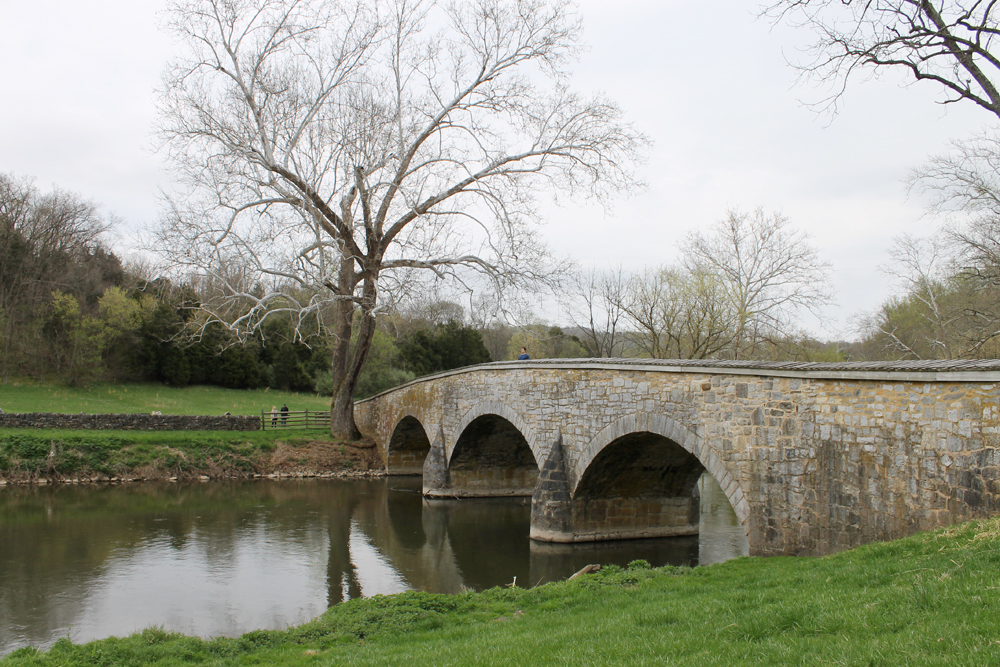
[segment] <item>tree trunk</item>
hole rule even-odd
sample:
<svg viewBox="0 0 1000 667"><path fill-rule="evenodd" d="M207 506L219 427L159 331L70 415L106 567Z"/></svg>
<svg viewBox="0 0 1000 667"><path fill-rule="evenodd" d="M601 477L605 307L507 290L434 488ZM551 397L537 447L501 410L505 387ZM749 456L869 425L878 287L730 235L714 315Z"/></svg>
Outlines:
<svg viewBox="0 0 1000 667"><path fill-rule="evenodd" d="M376 320L374 312L377 298L377 276L368 269L363 277L362 316L358 336L354 348L353 358L347 363L352 329L348 323L346 337L339 334L333 362L334 384L334 393L331 409L331 432L334 437L345 440L359 440L362 435L356 425L354 418L354 403L353 396L360 374L364 367L376 328ZM338 311L338 330L344 326L345 311ZM351 271L341 270L341 281L349 272L353 283L353 261L350 261ZM351 304L349 322L353 324L354 302L347 302ZM348 345L343 345L345 339Z"/></svg>
<svg viewBox="0 0 1000 667"><path fill-rule="evenodd" d="M345 382L342 387L335 390L331 407L331 435L336 439L350 441L360 439L361 435L355 423L353 411L354 407L352 391L347 391Z"/></svg>
<svg viewBox="0 0 1000 667"><path fill-rule="evenodd" d="M348 373L350 366L350 351L355 302L347 297L353 294L355 261L345 252L342 257L338 279L338 295L342 297L337 306L335 325L335 342L332 356L331 367L333 382L333 396L331 406L331 433L333 437L346 440L358 439L357 430L353 416L353 383L348 382Z"/></svg>

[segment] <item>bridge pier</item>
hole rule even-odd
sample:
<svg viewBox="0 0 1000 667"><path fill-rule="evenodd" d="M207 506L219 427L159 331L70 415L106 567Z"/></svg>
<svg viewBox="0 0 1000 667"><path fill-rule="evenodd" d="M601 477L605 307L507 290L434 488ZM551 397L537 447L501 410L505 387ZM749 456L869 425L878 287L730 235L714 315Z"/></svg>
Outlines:
<svg viewBox="0 0 1000 667"><path fill-rule="evenodd" d="M561 432L552 447L539 475L532 497L530 532L531 539L547 542L572 542L572 528L572 507L571 492L566 472Z"/></svg>
<svg viewBox="0 0 1000 667"><path fill-rule="evenodd" d="M424 496L432 497L449 495L447 491L449 486L449 478L447 462L447 455L445 451L443 430L439 426L438 433L425 458L422 470L422 492Z"/></svg>

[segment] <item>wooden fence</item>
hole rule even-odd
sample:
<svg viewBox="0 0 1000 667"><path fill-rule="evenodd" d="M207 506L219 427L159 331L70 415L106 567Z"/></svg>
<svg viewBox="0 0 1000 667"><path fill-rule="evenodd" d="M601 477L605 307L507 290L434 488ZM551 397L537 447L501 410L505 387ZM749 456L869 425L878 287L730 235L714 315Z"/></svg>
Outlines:
<svg viewBox="0 0 1000 667"><path fill-rule="evenodd" d="M261 411L261 424L263 430L284 428L299 429L330 429L330 410L323 411L291 411L274 413L270 411Z"/></svg>

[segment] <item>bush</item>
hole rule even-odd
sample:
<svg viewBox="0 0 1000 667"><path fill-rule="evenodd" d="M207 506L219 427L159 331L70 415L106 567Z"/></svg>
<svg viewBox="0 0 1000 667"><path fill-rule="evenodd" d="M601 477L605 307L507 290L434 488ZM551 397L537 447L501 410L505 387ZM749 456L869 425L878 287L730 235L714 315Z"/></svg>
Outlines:
<svg viewBox="0 0 1000 667"><path fill-rule="evenodd" d="M417 376L425 375L452 369L491 361L490 354L483 343L481 333L473 327L464 326L454 321L450 321L445 324L416 332L399 345L402 363Z"/></svg>

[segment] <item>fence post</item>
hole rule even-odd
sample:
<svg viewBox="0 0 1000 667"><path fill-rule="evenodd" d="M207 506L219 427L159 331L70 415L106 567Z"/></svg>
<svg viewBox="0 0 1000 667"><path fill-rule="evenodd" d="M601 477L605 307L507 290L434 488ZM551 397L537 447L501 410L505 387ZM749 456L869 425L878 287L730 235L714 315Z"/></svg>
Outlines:
<svg viewBox="0 0 1000 667"><path fill-rule="evenodd" d="M305 424L307 430L309 427L309 413L307 408L305 411Z"/></svg>

